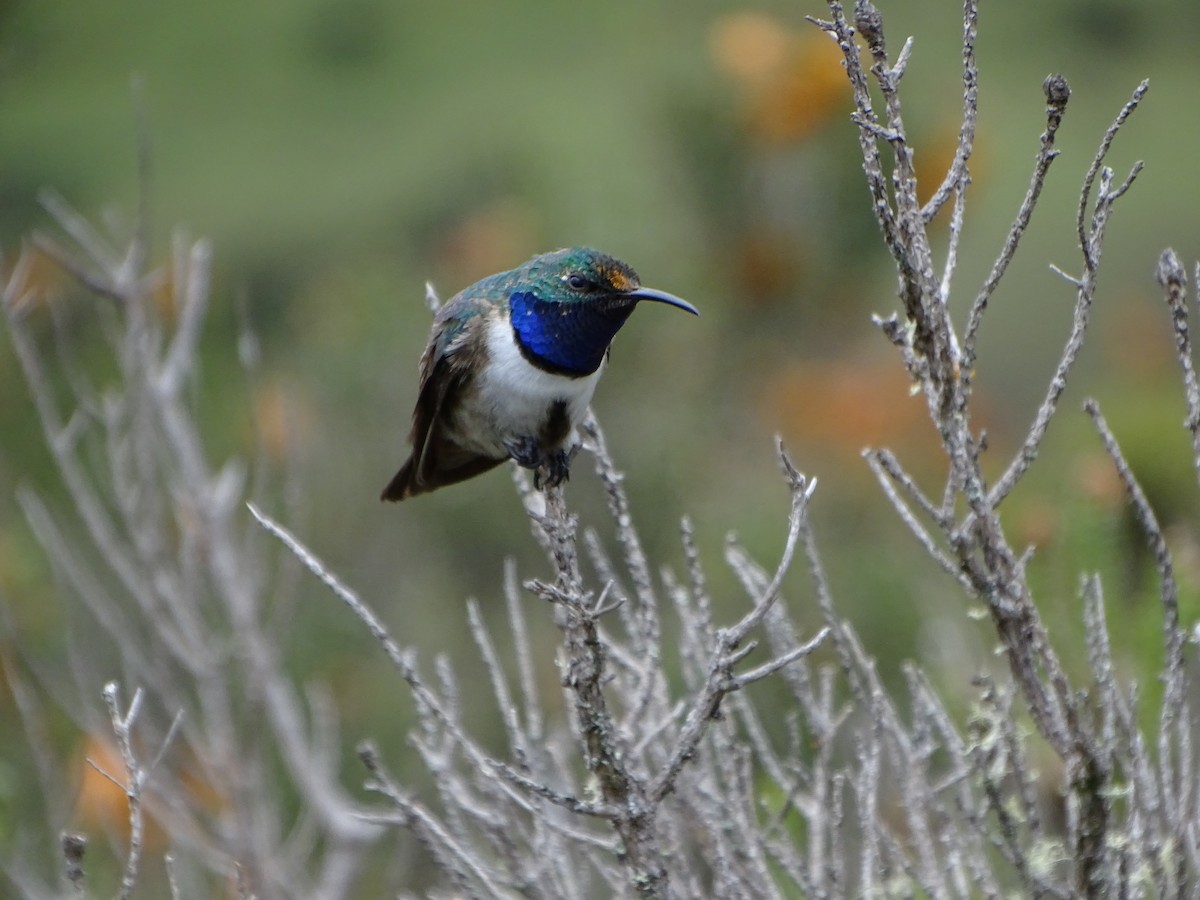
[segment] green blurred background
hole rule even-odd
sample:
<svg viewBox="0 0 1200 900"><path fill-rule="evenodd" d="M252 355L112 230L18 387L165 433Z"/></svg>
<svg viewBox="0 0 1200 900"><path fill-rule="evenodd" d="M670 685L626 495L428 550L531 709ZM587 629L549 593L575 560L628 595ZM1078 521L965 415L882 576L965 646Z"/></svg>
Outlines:
<svg viewBox="0 0 1200 900"><path fill-rule="evenodd" d="M51 185L90 217L137 205L133 77L140 81L153 150L151 209L157 259L165 259L175 225L214 240L215 273L200 400L215 455L252 453L259 432L273 464L297 479L291 523L310 546L382 611L403 642L449 654L466 677L481 670L458 599L473 595L497 610L502 560L515 555L527 576L544 570L504 471L394 508L376 496L400 461L428 322L423 283L430 279L444 299L478 278L560 245L592 244L630 262L646 282L694 301L700 320L645 308L622 331L595 403L654 559L678 566L677 519L692 516L714 585L733 616L740 596L720 559L730 529L768 564L781 548L786 504L770 436L782 432L802 469L821 478L813 512L838 602L890 675L904 658L922 659L952 691L990 656L991 636L897 522L858 455L863 446L891 446L935 494L944 469L919 397L912 397L896 356L868 319L895 309L894 278L870 214L837 49L802 17L824 13L819 2L566 4L352 0L201 3L0 1L0 244L9 262L24 235L50 224L36 193ZM1077 625L1076 574L1098 566L1109 576L1110 619L1133 623L1127 654L1145 681L1157 658L1158 611L1119 491L1078 403L1096 395L1165 521L1182 570L1186 621L1196 612L1196 494L1167 312L1152 277L1159 251L1172 244L1189 263L1200 257L1199 6L1192 0L1010 0L983 4L979 45L981 117L955 295L959 317L988 270L1023 194L1044 120L1042 78L1061 70L1074 90L1043 202L982 329L977 422L988 429L993 474L1001 469L1032 416L1069 328L1073 291L1047 268L1079 269L1073 226L1079 185L1103 130L1143 76L1152 88L1109 158L1121 176L1137 158L1147 166L1110 225L1093 332L1041 462L1007 510L1014 543L1040 545L1032 572L1047 616L1069 645ZM18 483L55 493L52 471L9 346L0 358L0 593L34 646L53 659L57 605L44 562L11 498ZM377 734L402 757L396 686L363 629L315 585L307 585L286 650L297 677L320 677L340 692L348 741ZM960 104L960 7L950 0L912 0L881 5L894 50L909 33L917 39L904 85L907 122L927 197L953 154ZM611 540L599 487L587 466L577 467L568 495ZM0 764L0 835L13 828L25 779L15 756ZM262 375L248 380L237 365L236 336L247 321L263 341ZM817 624L804 573L793 573L797 617ZM49 264L37 272L48 298L67 290ZM0 734L14 728L12 699L0 691Z"/></svg>

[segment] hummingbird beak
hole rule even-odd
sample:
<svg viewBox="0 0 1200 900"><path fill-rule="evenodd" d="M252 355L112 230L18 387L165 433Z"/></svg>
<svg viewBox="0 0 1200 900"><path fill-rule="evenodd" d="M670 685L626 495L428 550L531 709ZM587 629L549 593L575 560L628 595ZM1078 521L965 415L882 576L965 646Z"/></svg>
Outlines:
<svg viewBox="0 0 1200 900"><path fill-rule="evenodd" d="M626 297L636 300L648 300L666 303L689 312L694 315L699 315L699 311L690 303L676 296L666 292L646 287L640 287L627 293Z"/></svg>

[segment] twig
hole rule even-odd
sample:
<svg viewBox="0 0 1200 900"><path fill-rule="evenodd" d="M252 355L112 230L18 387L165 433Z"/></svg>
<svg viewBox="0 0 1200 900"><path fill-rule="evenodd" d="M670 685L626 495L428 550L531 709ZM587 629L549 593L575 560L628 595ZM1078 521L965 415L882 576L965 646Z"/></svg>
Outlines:
<svg viewBox="0 0 1200 900"><path fill-rule="evenodd" d="M166 872L169 893L171 900L183 900L183 895L179 886L176 868L175 858L173 854L168 853L164 855L164 865Z"/></svg>
<svg viewBox="0 0 1200 900"><path fill-rule="evenodd" d="M1070 96L1070 88L1062 75L1050 75L1044 80L1043 87L1047 102L1046 121L1029 186L997 258L971 306L964 331L963 346L964 379L970 379L975 360L976 337L990 299L1016 253L1020 241L1029 223L1040 196L1049 168L1058 155L1054 142Z"/></svg>
<svg viewBox="0 0 1200 900"><path fill-rule="evenodd" d="M1135 517L1144 534L1158 571L1163 619L1164 658L1161 670L1165 688L1160 708L1159 727L1159 763L1164 801L1175 811L1170 820L1176 835L1180 835L1186 819L1177 802L1183 791L1181 781L1192 777L1190 772L1176 771L1172 762L1171 740L1185 695L1183 649L1186 639L1179 623L1178 587L1171 555L1156 516L1145 494L1124 457L1116 440L1096 401L1089 399L1084 405L1115 467L1133 507Z"/></svg>
<svg viewBox="0 0 1200 900"><path fill-rule="evenodd" d="M682 767L693 755L709 724L716 714L725 695L745 683L732 673L733 667L753 649L753 644L740 647L750 631L762 621L778 598L783 579L790 567L810 499L816 486L816 480L809 481L797 470L777 437L779 459L790 486L792 498L788 535L780 562L771 581L755 600L751 611L732 627L718 630L703 692L693 701L669 760L651 784L647 795L656 802L671 792ZM809 653L825 639L829 629L823 629L815 639L759 669L764 675Z"/></svg>
<svg viewBox="0 0 1200 900"><path fill-rule="evenodd" d="M1106 131L1083 183L1080 196L1079 217L1079 234L1084 261L1084 273L1079 280L1072 329L1042 403L1021 447L1008 467L989 493L989 504L994 508L1011 492L1036 456L1056 410L1074 363L1083 344L1090 317L1090 310L1096 288L1100 251L1111 206L1124 190L1116 193L1102 189L1099 194L1090 232L1084 230L1084 214L1096 176L1118 131L1135 109L1148 88L1148 82L1143 81ZM1140 168L1136 165L1130 176L1130 182ZM1047 98L1057 91L1048 86Z"/></svg>
<svg viewBox="0 0 1200 900"><path fill-rule="evenodd" d="M796 661L810 654L823 642L830 632L830 626L823 626L813 638L774 659L751 670L732 677L730 684L730 690L738 690L749 684L769 676Z"/></svg>
<svg viewBox="0 0 1200 900"><path fill-rule="evenodd" d="M973 151L978 111L978 67L975 55L975 45L978 33L978 0L964 0L962 52L963 62L963 101L961 122L955 156L944 179L922 209L922 217L927 224L936 216L953 192L958 200L963 196L970 179L967 165ZM961 209L956 202L956 217L961 219ZM948 261L947 276L953 268Z"/></svg>
<svg viewBox="0 0 1200 900"><path fill-rule="evenodd" d="M1093 245L1092 239L1096 228L1094 221L1092 227L1093 236L1089 237L1086 221L1087 211L1094 182L1103 165L1107 153L1118 132L1140 103L1149 88L1149 80L1143 80L1135 89L1131 97L1105 132L1093 161L1085 176L1077 210L1076 229L1080 247L1084 255L1086 268L1095 268L1099 261L1099 248ZM1126 184L1115 196L1125 192Z"/></svg>
<svg viewBox="0 0 1200 900"><path fill-rule="evenodd" d="M466 891L468 896L474 896L476 892L469 890L469 876L492 896L501 897L508 895L496 881L492 874L482 868L469 848L465 847L443 828L423 806L411 800L398 786L384 767L376 747L371 742L362 742L358 748L358 756L372 777L366 787L388 797L400 812L401 818L397 820L394 814L379 816L362 815L365 820L373 822L398 822L407 826L415 826L415 831L442 863L445 870L455 876L457 881Z"/></svg>
<svg viewBox="0 0 1200 900"><path fill-rule="evenodd" d="M947 555L917 518L896 489L897 484L916 501L919 508L932 518L944 530L950 530L951 524L941 510L933 506L903 469L890 451L884 450L876 451L866 450L863 454L894 509L928 554L941 568L969 589L970 582L957 563Z"/></svg>
<svg viewBox="0 0 1200 900"><path fill-rule="evenodd" d="M1166 249L1161 256L1156 271L1157 280L1161 287L1171 313L1178 360L1181 366L1186 400L1187 415L1183 425L1191 433L1194 465L1200 481L1200 384L1192 358L1187 301L1188 284L1186 271L1174 249Z"/></svg>
<svg viewBox="0 0 1200 900"><path fill-rule="evenodd" d="M830 2L829 6L833 19L827 22L809 17L809 21L826 31L837 41L846 61L847 74L850 81L857 116L860 150L864 159L864 169L872 199L872 208L894 259L901 265L905 265L905 253L898 232L889 194L889 190L872 127L880 125L873 109L868 83L852 28L846 20L841 2Z"/></svg>
<svg viewBox="0 0 1200 900"><path fill-rule="evenodd" d="M118 684L111 682L105 685L103 693L112 728L125 769L125 779L120 779L105 771L91 759L87 760L95 769L123 790L128 802L130 831L129 850L122 876L119 893L122 900L128 900L132 895L138 879L143 849L144 820L142 807L143 791L152 769L142 770L133 747L132 730L140 712L144 696L140 687L136 690L126 711L122 714ZM156 762L161 758L174 734L179 720L178 716L159 752Z"/></svg>

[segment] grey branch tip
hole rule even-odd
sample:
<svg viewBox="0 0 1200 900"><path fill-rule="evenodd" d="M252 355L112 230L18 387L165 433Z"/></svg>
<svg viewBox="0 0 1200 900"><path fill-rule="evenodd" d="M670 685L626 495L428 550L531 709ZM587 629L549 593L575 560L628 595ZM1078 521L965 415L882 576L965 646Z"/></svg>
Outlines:
<svg viewBox="0 0 1200 900"><path fill-rule="evenodd" d="M775 435L776 450L781 467L792 489L802 496L804 501L809 500L815 491L817 481L815 477L809 478L799 471L787 452L781 435Z"/></svg>
<svg viewBox="0 0 1200 900"><path fill-rule="evenodd" d="M862 0L856 2L854 12L854 25L872 49L882 48L884 40L882 15L870 0Z"/></svg>
<svg viewBox="0 0 1200 900"><path fill-rule="evenodd" d="M1049 106L1061 109L1065 107L1069 99L1071 91L1068 82L1062 74L1052 73L1046 77L1043 83L1043 89Z"/></svg>
<svg viewBox="0 0 1200 900"><path fill-rule="evenodd" d="M1180 288L1186 285L1187 279L1185 270L1176 252L1171 248L1166 248L1160 258L1156 270L1156 279L1162 288Z"/></svg>

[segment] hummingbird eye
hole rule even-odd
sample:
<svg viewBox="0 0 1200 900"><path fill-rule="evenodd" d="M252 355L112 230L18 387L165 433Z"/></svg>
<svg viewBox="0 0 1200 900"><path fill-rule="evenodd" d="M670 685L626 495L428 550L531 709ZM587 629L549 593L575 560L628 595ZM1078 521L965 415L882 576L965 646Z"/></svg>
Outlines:
<svg viewBox="0 0 1200 900"><path fill-rule="evenodd" d="M564 277L564 280L570 289L577 291L582 291L586 290L590 287L590 283L586 277L578 273L573 273Z"/></svg>

